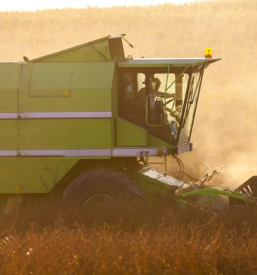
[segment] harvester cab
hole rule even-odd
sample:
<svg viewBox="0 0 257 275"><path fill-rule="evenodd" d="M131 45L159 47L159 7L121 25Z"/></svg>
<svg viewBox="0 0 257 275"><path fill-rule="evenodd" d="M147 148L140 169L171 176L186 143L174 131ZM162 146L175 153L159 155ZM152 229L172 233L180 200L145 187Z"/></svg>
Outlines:
<svg viewBox="0 0 257 275"><path fill-rule="evenodd" d="M154 136L168 144L169 153L173 155L193 150L190 141L196 109L202 82L204 70L210 64L220 59L218 58L180 59L171 59L132 58L118 64L118 69L120 73L120 116L130 122L143 128L148 130L149 134Z"/></svg>

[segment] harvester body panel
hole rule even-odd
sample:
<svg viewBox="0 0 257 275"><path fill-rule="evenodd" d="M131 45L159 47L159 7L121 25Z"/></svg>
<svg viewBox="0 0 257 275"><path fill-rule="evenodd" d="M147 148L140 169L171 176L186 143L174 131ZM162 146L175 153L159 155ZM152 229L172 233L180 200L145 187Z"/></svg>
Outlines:
<svg viewBox="0 0 257 275"><path fill-rule="evenodd" d="M30 194L47 193L56 188L60 182L68 184L70 174L75 174L74 169L84 161L92 160L97 161L109 160L116 164L115 159L173 155L192 150L190 139L204 69L211 63L219 59L125 59L122 43L122 35L106 37L59 52L24 62L0 63L0 125L3 130L0 134L0 194ZM152 108L151 82L157 78L162 80L161 89L165 92L156 99L156 109ZM158 182L163 189L165 183L160 174L135 172L155 182L158 190ZM141 90L144 97L142 102L137 102L136 98ZM170 101L165 97L170 89ZM167 190L173 184L167 184ZM172 183L174 179L166 179Z"/></svg>

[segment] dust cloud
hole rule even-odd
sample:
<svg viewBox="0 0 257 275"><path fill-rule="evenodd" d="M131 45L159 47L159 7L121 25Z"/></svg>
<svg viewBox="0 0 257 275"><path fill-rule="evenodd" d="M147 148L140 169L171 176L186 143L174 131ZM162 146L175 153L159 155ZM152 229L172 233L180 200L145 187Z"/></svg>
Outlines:
<svg viewBox="0 0 257 275"><path fill-rule="evenodd" d="M205 72L192 138L194 145L194 151L181 156L187 171L198 178L210 168L223 165L227 168L241 168L227 171L241 183L252 175L257 174L256 170L241 170L245 169L257 169L256 162L257 158L255 141L257 132L256 122L257 82L256 74L257 70L257 47L256 43L257 31L256 25L257 11L257 2L250 0L216 0L209 2L199 2L177 6L169 4L145 7L127 7L48 10L33 12L0 12L0 34L2 43L0 45L0 57L1 61L22 60L23 55L33 58L60 50L111 34L126 33L128 41L134 45L134 50L125 45L126 54L135 57L203 57L205 47L212 47L214 57L219 57L223 59L211 65ZM171 159L170 169L177 169L176 165Z"/></svg>

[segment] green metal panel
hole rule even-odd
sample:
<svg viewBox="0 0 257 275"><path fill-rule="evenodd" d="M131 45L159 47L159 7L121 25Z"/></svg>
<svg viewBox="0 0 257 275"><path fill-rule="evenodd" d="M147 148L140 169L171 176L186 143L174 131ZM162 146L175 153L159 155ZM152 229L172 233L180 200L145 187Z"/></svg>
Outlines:
<svg viewBox="0 0 257 275"><path fill-rule="evenodd" d="M92 63L74 64L72 83L71 86L72 90L96 90L93 95L100 97L105 95L101 94L101 90L109 90L112 88L115 63L113 61L108 63Z"/></svg>
<svg viewBox="0 0 257 275"><path fill-rule="evenodd" d="M18 158L16 157L1 157L0 160L0 194L12 193L16 193L17 189L15 189L19 186L18 177Z"/></svg>
<svg viewBox="0 0 257 275"><path fill-rule="evenodd" d="M167 143L164 141L156 137L149 134L148 139L148 146L151 147L160 147L175 148L175 147L168 143Z"/></svg>
<svg viewBox="0 0 257 275"><path fill-rule="evenodd" d="M18 124L17 120L0 120L0 130L1 128L0 135L0 150L17 150L18 138Z"/></svg>
<svg viewBox="0 0 257 275"><path fill-rule="evenodd" d="M17 93L19 82L20 72L21 68L21 64L13 63L0 63L0 112L17 112Z"/></svg>
<svg viewBox="0 0 257 275"><path fill-rule="evenodd" d="M256 198L254 197L249 196L236 191L225 187L221 187L217 186L215 187L209 187L201 188L191 191L183 193L177 194L175 195L179 198L183 198L189 196L197 195L201 195L211 197L215 197L219 195L222 195L230 197L252 203L256 202Z"/></svg>
<svg viewBox="0 0 257 275"><path fill-rule="evenodd" d="M136 125L121 118L117 117L116 120L116 146L122 147L123 146L137 146L158 147L162 148L161 147L173 148L175 147L168 143L148 133L148 130L140 127Z"/></svg>
<svg viewBox="0 0 257 275"><path fill-rule="evenodd" d="M147 130L131 123L121 118L117 117L116 120L116 138L117 146L143 146L147 146L147 142L148 132Z"/></svg>
<svg viewBox="0 0 257 275"><path fill-rule="evenodd" d="M99 42L92 43L94 42L89 43L62 51L58 53L51 54L43 57L32 60L32 62L49 63L74 62L105 62L111 59L109 51L108 39L106 38L107 39Z"/></svg>
<svg viewBox="0 0 257 275"><path fill-rule="evenodd" d="M17 112L17 93L18 89L21 66L20 64L12 63L0 63L0 112ZM0 193L8 193L8 191L15 193L15 189L18 184L18 163L17 158L13 157L0 157ZM0 150L17 150L18 139L17 128L17 120L0 120L0 129L2 129L0 132Z"/></svg>
<svg viewBox="0 0 257 275"><path fill-rule="evenodd" d="M112 116L111 120L112 138L112 147L115 147L116 145L116 138L117 140L116 133L116 117L118 116L118 112L119 94L118 71L116 67L115 68L113 80L112 93L112 102L111 100L112 108Z"/></svg>
<svg viewBox="0 0 257 275"><path fill-rule="evenodd" d="M51 65L44 63L40 64L33 64L32 70L29 91L29 96L42 97L63 97L68 96L71 86L72 72L73 68L73 64L51 64Z"/></svg>
<svg viewBox="0 0 257 275"><path fill-rule="evenodd" d="M72 149L95 148L111 148L111 138L110 119L43 119L39 120L19 120L19 149Z"/></svg>
<svg viewBox="0 0 257 275"><path fill-rule="evenodd" d="M112 95L112 113L114 117L117 117L118 115L118 111L119 95L119 87L118 72L117 67L115 67L113 80Z"/></svg>
<svg viewBox="0 0 257 275"><path fill-rule="evenodd" d="M149 202L156 204L162 203L166 200L163 199L170 199L171 196L174 196L175 190L179 187L180 187L184 184L183 182L169 176L165 176L162 174L154 170L149 167L145 167L142 169L133 171L132 177L136 182L143 190L145 195Z"/></svg>
<svg viewBox="0 0 257 275"><path fill-rule="evenodd" d="M21 112L64 111L111 111L111 92L112 88L115 63L113 62L103 63L66 64L60 64L63 67L61 71L66 73L62 77L55 73L55 68L59 68L59 64L27 64L22 65L22 70L19 91L19 109ZM35 95L42 95L43 90L48 94L52 93L46 90L47 85L45 83L42 90L40 85L44 82L44 78L40 74L40 70L44 70L46 82L47 80L49 71L49 76L54 75L58 76L58 82L51 91L57 95L60 93L63 96L50 96L41 97L29 96L29 92ZM62 83L61 80L67 75L69 75L71 66L73 66L72 74L72 78L68 77L68 81ZM30 90L30 82L32 82L40 84L39 86L35 85ZM65 84L71 88L64 98L66 88ZM32 74L32 76L35 80L31 79L31 74L35 67L38 74Z"/></svg>
<svg viewBox="0 0 257 275"><path fill-rule="evenodd" d="M80 158L72 158L64 157L66 158L50 157L24 157L19 159L19 184L21 193L46 193L50 191L65 175L77 162Z"/></svg>

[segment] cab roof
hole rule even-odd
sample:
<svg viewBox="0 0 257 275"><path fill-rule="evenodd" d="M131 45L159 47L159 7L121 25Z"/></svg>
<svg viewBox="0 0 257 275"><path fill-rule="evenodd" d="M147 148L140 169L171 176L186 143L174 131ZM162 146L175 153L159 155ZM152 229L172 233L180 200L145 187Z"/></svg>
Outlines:
<svg viewBox="0 0 257 275"><path fill-rule="evenodd" d="M118 63L118 67L169 67L167 66L173 67L177 67L196 66L206 63L212 63L222 59L220 58L135 58L124 61Z"/></svg>

